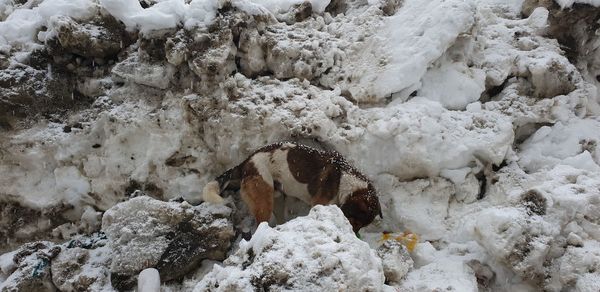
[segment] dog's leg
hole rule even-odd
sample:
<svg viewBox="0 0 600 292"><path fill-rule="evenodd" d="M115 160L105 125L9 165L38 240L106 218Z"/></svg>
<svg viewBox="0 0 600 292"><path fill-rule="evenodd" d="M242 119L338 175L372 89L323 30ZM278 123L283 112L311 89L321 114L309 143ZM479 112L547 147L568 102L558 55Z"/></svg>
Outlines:
<svg viewBox="0 0 600 292"><path fill-rule="evenodd" d="M255 217L257 224L263 222L268 222L271 217L273 209L273 194L274 190L273 186L264 180L262 176L258 175L252 175L243 178L241 184L240 195L247 205L250 211Z"/></svg>
<svg viewBox="0 0 600 292"><path fill-rule="evenodd" d="M277 224L281 224L285 222L285 206L286 208L285 201L285 195L283 194L279 191L275 191L276 194L279 193L279 195L275 195L274 200L274 204L273 211L276 223Z"/></svg>
<svg viewBox="0 0 600 292"><path fill-rule="evenodd" d="M202 194L204 202L208 202L216 204L221 204L225 201L224 200L220 195L221 190L217 181L212 181L205 185Z"/></svg>

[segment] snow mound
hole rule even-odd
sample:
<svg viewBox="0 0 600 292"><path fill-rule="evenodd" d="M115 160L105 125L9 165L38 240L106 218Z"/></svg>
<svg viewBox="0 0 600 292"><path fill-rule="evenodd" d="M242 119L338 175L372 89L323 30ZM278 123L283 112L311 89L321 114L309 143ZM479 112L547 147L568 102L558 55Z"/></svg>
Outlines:
<svg viewBox="0 0 600 292"><path fill-rule="evenodd" d="M209 24L215 16L218 3L216 0L194 0L190 1L178 0L173 0L161 1L148 8L143 8L138 0L99 0L102 7L115 17L125 23L130 30L138 29L142 34L157 30L174 29L179 25L183 25L189 28L200 25L205 26Z"/></svg>
<svg viewBox="0 0 600 292"><path fill-rule="evenodd" d="M502 115L483 110L468 112L447 111L438 103L417 97L406 103L393 103L385 107L363 109L351 103L339 95L339 91L324 91L299 80L280 81L269 78L250 80L238 74L225 82L228 93L237 96L234 102L229 102L226 96L219 97L217 103L191 95L188 100L193 114L200 120L205 120L204 125L205 140L211 149L216 149L218 158L224 163L231 165L243 160L255 147L249 145L261 145L274 140L287 138L291 136L306 136L319 138L352 160L367 174L389 173L405 179L438 175L443 169L459 169L476 164L478 160L488 163L501 164L511 146L513 137L512 127ZM217 147L226 141L234 146L226 149ZM386 155L394 150L395 156Z"/></svg>
<svg viewBox="0 0 600 292"><path fill-rule="evenodd" d="M596 172L600 171L600 149L598 145L600 141L600 122L596 119L573 119L565 123L559 122L550 127L548 126L542 127L537 131L528 139L520 145L522 156L519 162L524 169L530 171L537 171L544 168L551 168L557 164L564 164Z"/></svg>
<svg viewBox="0 0 600 292"><path fill-rule="evenodd" d="M16 7L8 17L0 23L0 46L10 45L11 46L20 46L26 48L33 48L38 40L38 31L44 26L48 26L52 17L60 15L63 16L69 16L76 19L87 19L93 17L98 11L98 6L93 0L45 0L38 5L32 8L27 5Z"/></svg>
<svg viewBox="0 0 600 292"><path fill-rule="evenodd" d="M380 101L393 94L401 99L405 99L420 86L420 81L430 65L441 56L456 40L460 34L468 31L474 23L474 6L464 1L445 1L437 0L424 2L417 0L406 0L396 14L384 20L376 33L367 39L361 49L351 53L349 57L350 61L342 65L341 73L346 75L346 79L340 83L340 87L349 91L353 97L360 101Z"/></svg>
<svg viewBox="0 0 600 292"><path fill-rule="evenodd" d="M381 291L384 280L381 260L369 246L354 235L348 222L341 211L337 206L314 206L307 217L300 217L271 229L266 223L261 223L250 241L242 241L238 250L225 261L222 266L218 265L198 283L194 291L253 291L257 289L277 290L328 291L333 290L362 291Z"/></svg>

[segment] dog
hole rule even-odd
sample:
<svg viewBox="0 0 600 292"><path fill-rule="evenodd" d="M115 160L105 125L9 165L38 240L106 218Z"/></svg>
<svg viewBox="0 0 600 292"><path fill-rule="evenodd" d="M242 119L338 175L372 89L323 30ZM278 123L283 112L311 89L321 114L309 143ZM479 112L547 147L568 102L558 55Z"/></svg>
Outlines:
<svg viewBox="0 0 600 292"><path fill-rule="evenodd" d="M203 190L203 197L204 201L215 203L224 203L221 194L224 190L240 190L241 197L258 223L270 220L274 207L274 192L278 191L285 195L297 198L311 206L334 204L339 206L352 226L355 233L372 222L378 214L382 219L381 207L375 188L370 180L347 162L337 151L324 151L292 142L283 142L266 145L253 152L249 157L240 164L228 170L206 185Z"/></svg>

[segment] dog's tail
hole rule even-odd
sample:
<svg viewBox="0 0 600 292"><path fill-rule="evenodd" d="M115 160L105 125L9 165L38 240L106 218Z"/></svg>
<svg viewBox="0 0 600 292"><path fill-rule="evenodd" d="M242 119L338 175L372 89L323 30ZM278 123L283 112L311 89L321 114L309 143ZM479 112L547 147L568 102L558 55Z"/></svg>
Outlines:
<svg viewBox="0 0 600 292"><path fill-rule="evenodd" d="M241 164L226 171L214 180L210 182L204 187L202 195L204 201L212 203L221 204L225 201L221 196L221 193L225 190L237 190L240 188L241 176Z"/></svg>

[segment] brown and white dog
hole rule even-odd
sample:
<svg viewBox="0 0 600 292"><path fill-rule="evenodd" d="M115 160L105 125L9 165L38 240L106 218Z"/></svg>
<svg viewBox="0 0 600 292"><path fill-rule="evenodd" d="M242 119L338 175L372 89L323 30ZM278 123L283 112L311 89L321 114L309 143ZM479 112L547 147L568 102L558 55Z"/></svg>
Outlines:
<svg viewBox="0 0 600 292"><path fill-rule="evenodd" d="M278 191L285 195L297 198L312 206L319 204L323 205L338 204L353 227L354 232L371 223L377 215L382 216L380 204L375 190L370 180L349 164L339 153L332 151L324 151L291 142L284 142L267 145L257 150L239 165L230 169L205 186L203 193L204 201L215 203L223 203L223 198L219 195L225 190L240 190L241 196L258 223L270 220L274 207L274 192Z"/></svg>

